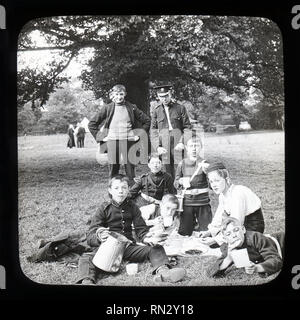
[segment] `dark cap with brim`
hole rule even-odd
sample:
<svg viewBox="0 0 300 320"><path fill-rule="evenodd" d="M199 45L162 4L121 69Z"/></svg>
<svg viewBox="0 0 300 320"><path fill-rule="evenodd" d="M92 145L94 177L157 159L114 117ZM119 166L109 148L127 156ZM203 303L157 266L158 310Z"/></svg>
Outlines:
<svg viewBox="0 0 300 320"><path fill-rule="evenodd" d="M172 87L172 85L159 85L161 86L156 86L152 88L155 89L157 94L160 95L164 95L168 94Z"/></svg>
<svg viewBox="0 0 300 320"><path fill-rule="evenodd" d="M215 171L221 169L226 169L226 168L223 163L219 162L214 162L216 163L211 163L206 170L206 174L208 174L210 172Z"/></svg>

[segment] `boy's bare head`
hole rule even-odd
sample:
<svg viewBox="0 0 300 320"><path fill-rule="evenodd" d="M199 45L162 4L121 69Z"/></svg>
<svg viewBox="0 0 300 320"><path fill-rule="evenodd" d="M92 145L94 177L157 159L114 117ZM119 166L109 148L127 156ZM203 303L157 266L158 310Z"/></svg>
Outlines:
<svg viewBox="0 0 300 320"><path fill-rule="evenodd" d="M186 144L186 148L187 154L189 158L195 158L199 157L202 149L202 142L200 138L196 136L193 136L188 140Z"/></svg>
<svg viewBox="0 0 300 320"><path fill-rule="evenodd" d="M240 247L243 243L245 238L246 229L245 228L238 219L232 217L228 217L222 222L222 226L221 228L223 236L225 240L231 248L236 248Z"/></svg>
<svg viewBox="0 0 300 320"><path fill-rule="evenodd" d="M125 86L118 84L117 84L110 90L110 94L109 95L112 101L118 105L119 104L123 104L125 99L126 94L126 90Z"/></svg>
<svg viewBox="0 0 300 320"><path fill-rule="evenodd" d="M161 216L164 217L169 217L173 218L174 214L175 214L179 204L178 200L176 196L172 194L167 194L163 196L163 197L160 204L160 208Z"/></svg>
<svg viewBox="0 0 300 320"><path fill-rule="evenodd" d="M156 153L154 153L150 155L148 165L149 168L152 173L157 173L161 171L162 167L162 161L160 159L158 154Z"/></svg>
<svg viewBox="0 0 300 320"><path fill-rule="evenodd" d="M124 201L127 197L129 192L129 181L128 177L120 174L111 178L108 185L108 191L111 198L118 203L120 203Z"/></svg>
<svg viewBox="0 0 300 320"><path fill-rule="evenodd" d="M160 213L163 219L164 226L167 227L171 226L173 222L173 219L176 213L176 211L178 208L179 204L178 200L176 196L172 194L167 194L165 195L164 195L160 203Z"/></svg>
<svg viewBox="0 0 300 320"><path fill-rule="evenodd" d="M114 86L113 87L111 90L111 92L122 92L126 93L126 89L124 85L118 84Z"/></svg>

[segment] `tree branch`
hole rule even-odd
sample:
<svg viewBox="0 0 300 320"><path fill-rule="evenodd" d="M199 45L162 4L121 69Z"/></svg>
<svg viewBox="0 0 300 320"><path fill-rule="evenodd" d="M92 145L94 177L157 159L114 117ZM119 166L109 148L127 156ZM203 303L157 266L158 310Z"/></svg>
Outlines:
<svg viewBox="0 0 300 320"><path fill-rule="evenodd" d="M69 51L70 50L70 46L64 47L66 46L55 46L53 47L34 47L36 48L25 47L18 49L18 52L24 52L35 51L52 50L65 50Z"/></svg>
<svg viewBox="0 0 300 320"><path fill-rule="evenodd" d="M23 46L23 47L18 49L19 52L38 51L49 50L60 50L71 51L75 49L80 50L78 49L86 48L91 47L89 48L94 48L99 47L101 41L91 40L84 40L86 41L82 41L74 42L73 44L65 46L53 46L47 47L49 46L37 47L27 47ZM102 45L104 43L102 42L101 42Z"/></svg>

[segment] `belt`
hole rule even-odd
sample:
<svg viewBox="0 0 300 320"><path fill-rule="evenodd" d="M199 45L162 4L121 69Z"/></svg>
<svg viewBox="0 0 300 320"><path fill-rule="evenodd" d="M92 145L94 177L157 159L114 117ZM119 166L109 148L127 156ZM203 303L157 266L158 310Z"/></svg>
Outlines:
<svg viewBox="0 0 300 320"><path fill-rule="evenodd" d="M196 195L209 192L209 188L203 188L201 189L193 189L187 190L186 189L185 194L193 195Z"/></svg>

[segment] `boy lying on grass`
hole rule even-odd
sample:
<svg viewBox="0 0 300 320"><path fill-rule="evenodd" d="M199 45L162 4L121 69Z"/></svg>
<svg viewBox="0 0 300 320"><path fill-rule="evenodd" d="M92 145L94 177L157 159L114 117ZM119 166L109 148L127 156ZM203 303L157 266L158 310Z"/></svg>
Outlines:
<svg viewBox="0 0 300 320"><path fill-rule="evenodd" d="M241 249L246 248L250 262L245 268L245 272L249 274L256 272L260 274L270 275L280 270L282 266L282 259L284 243L284 232L279 232L273 235L265 235L259 232L246 230L245 228L237 218L229 217L223 221L221 229L225 242L221 246L222 255L207 272L208 276L221 276L227 268L234 263L233 256L235 251Z"/></svg>
<svg viewBox="0 0 300 320"><path fill-rule="evenodd" d="M126 248L123 255L123 259L128 261L137 263L149 260L153 268L154 281L159 282L163 281L174 282L181 281L187 272L182 268L171 268L168 258L163 247L155 243L151 239L151 245L139 245L135 243L132 233L132 224L134 227L136 235L141 242L147 243L146 239L149 229L141 215L139 208L131 201L127 198L129 191L129 180L126 176L118 175L110 179L108 191L112 200L103 202L93 218L88 232L87 239L88 244L97 249L91 254L85 254L80 258L78 266L78 276L77 283L88 284L92 284L96 283L96 279L99 274L99 270L92 262L93 257L100 245L107 240L110 230L119 233L127 238L130 242Z"/></svg>
<svg viewBox="0 0 300 320"><path fill-rule="evenodd" d="M228 171L223 163L217 162L209 165L206 171L209 183L212 189L219 197L219 204L212 221L208 226L208 230L206 231L200 232L200 236L203 240L203 243L207 243L211 244L216 243L221 245L223 241L221 230L222 221L228 217L235 217L245 228L247 230L257 231L263 233L264 229L264 220L261 208L261 201L257 195L251 190L248 187L231 183Z"/></svg>

